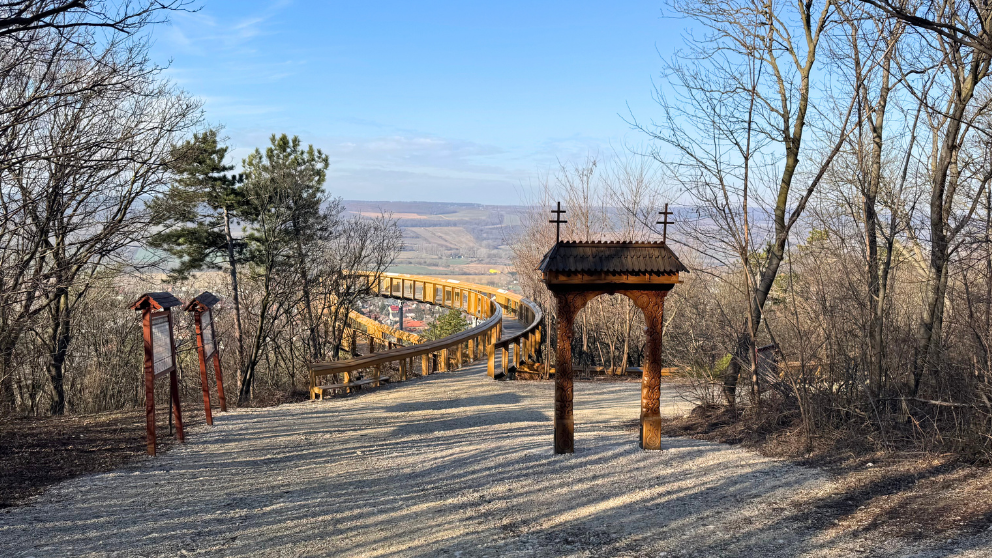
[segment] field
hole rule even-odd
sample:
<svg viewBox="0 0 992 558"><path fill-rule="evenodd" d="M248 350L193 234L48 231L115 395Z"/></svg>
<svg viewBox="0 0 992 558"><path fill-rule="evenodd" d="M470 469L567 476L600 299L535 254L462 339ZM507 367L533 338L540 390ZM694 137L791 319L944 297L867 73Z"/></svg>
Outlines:
<svg viewBox="0 0 992 558"><path fill-rule="evenodd" d="M509 245L519 231L526 208L511 206L488 206L477 204L461 204L421 202L344 201L348 214L367 216L386 214L397 220L403 232L404 248L388 271L400 273L443 276L471 282L486 284L512 289L516 281Z"/></svg>

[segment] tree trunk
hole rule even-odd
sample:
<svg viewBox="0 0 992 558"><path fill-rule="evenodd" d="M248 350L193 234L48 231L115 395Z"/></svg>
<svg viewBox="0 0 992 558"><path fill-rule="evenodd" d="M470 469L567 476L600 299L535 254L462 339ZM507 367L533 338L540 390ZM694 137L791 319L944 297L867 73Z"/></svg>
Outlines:
<svg viewBox="0 0 992 558"><path fill-rule="evenodd" d="M958 184L957 159L963 140L961 133L965 112L974 94L976 82L970 77L963 82L957 81L951 98L954 105L947 118L948 122L934 170L929 208L931 241L930 266L921 321L917 331L917 343L910 397L915 397L925 373L936 364L942 326L943 306L947 283L948 263L952 238L948 229L952 203Z"/></svg>
<svg viewBox="0 0 992 558"><path fill-rule="evenodd" d="M68 288L60 288L56 296L57 300L52 311L52 329L50 341L50 347L52 351L48 364L48 372L52 389L52 398L50 409L51 415L64 415L66 401L64 383L64 367L68 349L71 339L71 312Z"/></svg>
<svg viewBox="0 0 992 558"><path fill-rule="evenodd" d="M622 375L626 374L626 369L628 365L630 343L630 339L632 328L632 324L633 318L631 310L633 304L629 302L625 302L627 310L627 318L625 326L625 330L624 341L619 373Z"/></svg>
<svg viewBox="0 0 992 558"><path fill-rule="evenodd" d="M310 279L306 269L301 237L302 234L297 227L294 220L294 234L296 234L297 262L300 275L303 285L304 310L306 314L309 337L309 341L311 348L311 361L316 362L320 360L321 356L321 349L318 328L319 326L316 320L313 312Z"/></svg>
<svg viewBox="0 0 992 558"><path fill-rule="evenodd" d="M736 405L736 390L741 370L745 363L750 363L754 348L754 341L761 323L763 308L784 256L784 238L780 238L778 242L770 248L766 265L763 270L751 304L751 314L749 322L743 327L743 331L738 337L734 352L730 363L724 375L723 390L725 400L727 405L732 407Z"/></svg>
<svg viewBox="0 0 992 558"><path fill-rule="evenodd" d="M863 212L865 227L869 307L870 316L868 341L869 349L869 382L873 396L879 398L884 387L884 376L882 368L883 356L883 334L884 330L883 313L885 292L881 283L881 275L888 276L889 257L885 261L886 269L884 273L880 268L878 245L878 216L876 210L878 194L881 182L884 119L890 87L891 55L887 55L883 63L879 98L876 110L875 120L871 127L872 135L872 147L868 183L863 195Z"/></svg>
<svg viewBox="0 0 992 558"><path fill-rule="evenodd" d="M245 404L252 399L254 373L264 337L265 321L267 316L270 296L268 291L269 287L267 278L265 284L266 292L263 296L260 306L260 313L258 323L254 337L251 354L245 363L243 371L241 375L241 384L239 390L239 405Z"/></svg>
<svg viewBox="0 0 992 558"><path fill-rule="evenodd" d="M14 346L15 348L18 335L10 333L0 340L0 415L12 413L15 411L17 405L13 379L13 367L12 365Z"/></svg>

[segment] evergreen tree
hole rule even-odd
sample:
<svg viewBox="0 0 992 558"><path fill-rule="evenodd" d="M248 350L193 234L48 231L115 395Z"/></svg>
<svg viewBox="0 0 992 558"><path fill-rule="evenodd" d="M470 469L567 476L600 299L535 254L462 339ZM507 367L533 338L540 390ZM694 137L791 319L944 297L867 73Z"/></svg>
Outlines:
<svg viewBox="0 0 992 558"><path fill-rule="evenodd" d="M193 138L172 148L173 170L178 178L170 187L166 195L154 199L149 205L154 217L154 223L163 228L152 236L149 244L168 253L177 259L177 264L168 275L170 280L187 278L191 272L206 269L220 269L222 264L226 265L230 276L232 296L235 312L239 362L244 367L244 349L238 279L238 264L242 259L244 240L233 238L232 221L237 217L244 202L241 190L242 177L230 173L235 167L224 163L228 148L219 144L216 129L210 129L202 133L194 134Z"/></svg>
<svg viewBox="0 0 992 558"><path fill-rule="evenodd" d="M440 317L432 321L424 334L425 339L433 341L441 339L459 332L468 328L469 324L460 310L455 309L451 309Z"/></svg>
<svg viewBox="0 0 992 558"><path fill-rule="evenodd" d="M295 287L301 296L300 304L308 331L309 360L314 361L321 359L323 344L320 339L320 316L323 308L315 308L316 293L321 257L326 244L336 234L342 210L340 201L329 197L323 189L329 162L327 156L310 144L304 149L298 137L278 136L273 134L270 139L271 145L263 152L258 148L244 160L245 179L243 189L245 203L242 207L242 216L249 225L248 240L252 272L262 285L262 300L258 307L259 317L250 352L242 376L240 399L244 401L250 398L252 381L266 332L273 322L277 311L289 311L274 291Z"/></svg>

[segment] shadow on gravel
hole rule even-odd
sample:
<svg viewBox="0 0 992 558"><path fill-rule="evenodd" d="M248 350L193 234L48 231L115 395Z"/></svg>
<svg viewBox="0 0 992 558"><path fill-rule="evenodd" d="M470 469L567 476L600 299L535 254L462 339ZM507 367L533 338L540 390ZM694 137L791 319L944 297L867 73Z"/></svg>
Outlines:
<svg viewBox="0 0 992 558"><path fill-rule="evenodd" d="M518 405L522 400L521 396L512 392L507 392L488 396L475 396L429 401L418 401L398 404L384 407L384 411L395 413L408 413L424 411L435 411L462 408L468 408L488 406Z"/></svg>
<svg viewBox="0 0 992 558"><path fill-rule="evenodd" d="M493 383L480 365L426 379L378 396L313 404L306 403L228 415L219 426L159 459L55 488L43 503L0 515L0 556L58 555L327 556L353 557L474 556L693 556L848 556L856 553L831 531L834 518L858 507L859 493L831 494L822 473L726 446L689 439L666 438L661 452L642 452L629 426L638 414L639 387L576 390L576 454L553 455L549 391ZM885 556L907 555L913 548L896 542Z"/></svg>

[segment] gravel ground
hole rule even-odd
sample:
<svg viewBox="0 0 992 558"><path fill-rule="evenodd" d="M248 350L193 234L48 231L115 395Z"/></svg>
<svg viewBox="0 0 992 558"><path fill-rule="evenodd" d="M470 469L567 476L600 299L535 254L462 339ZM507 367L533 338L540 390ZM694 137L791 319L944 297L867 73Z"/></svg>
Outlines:
<svg viewBox="0 0 992 558"><path fill-rule="evenodd" d="M576 385L576 454L553 456L551 417L553 389L551 383L493 382L478 365L346 398L219 414L213 426L192 431L185 445L110 473L83 477L59 484L24 506L0 512L0 556L499 556L782 556L992 556L989 536L925 543L833 532L817 512L816 503L830 496L833 486L825 473L788 464L733 447L686 439L665 439L665 452L643 452L637 446L638 383L581 383ZM669 416L689 410L671 388L664 388L664 410Z"/></svg>

